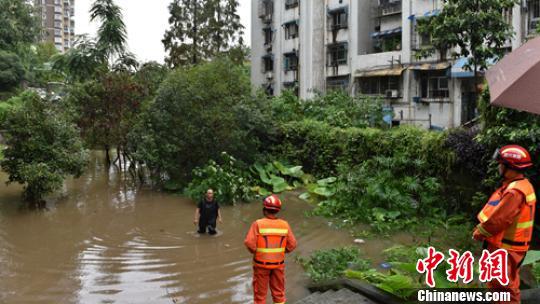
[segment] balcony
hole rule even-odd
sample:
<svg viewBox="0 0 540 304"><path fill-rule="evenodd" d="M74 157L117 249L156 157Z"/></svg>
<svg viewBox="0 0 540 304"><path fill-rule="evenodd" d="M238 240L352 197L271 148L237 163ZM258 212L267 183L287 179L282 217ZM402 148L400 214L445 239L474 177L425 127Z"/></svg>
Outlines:
<svg viewBox="0 0 540 304"><path fill-rule="evenodd" d="M379 10L379 16L382 17L394 15L399 14L402 12L402 1L400 0L394 1L396 0L382 0L380 1Z"/></svg>

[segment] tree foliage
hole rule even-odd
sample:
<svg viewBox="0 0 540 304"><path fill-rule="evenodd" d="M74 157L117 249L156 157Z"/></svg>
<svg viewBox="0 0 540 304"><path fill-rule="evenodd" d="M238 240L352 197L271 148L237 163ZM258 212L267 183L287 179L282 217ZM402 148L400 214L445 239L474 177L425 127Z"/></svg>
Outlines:
<svg viewBox="0 0 540 304"><path fill-rule="evenodd" d="M78 37L73 47L65 54L57 56L54 61L54 68L59 71L63 72L66 76L67 80L73 82L89 80L106 73L111 70L120 71L132 71L136 69L138 64L133 54L129 53L126 46L127 40L127 32L126 27L122 19L122 12L120 7L115 4L113 0L96 0L91 7L90 12L92 21L99 21L97 37L94 38L83 36Z"/></svg>
<svg viewBox="0 0 540 304"><path fill-rule="evenodd" d="M232 109L249 96L250 90L249 80L243 69L227 60L219 60L185 69L179 69L171 73L162 85L155 100L143 114L131 135L130 147L140 161L147 165L158 179L172 179L185 181L195 167L203 165L211 159L217 159L223 151L241 159L253 151L250 146L251 139L246 136L246 132L240 128L239 118Z"/></svg>
<svg viewBox="0 0 540 304"><path fill-rule="evenodd" d="M170 27L166 32L162 41L168 54L166 61L169 65L175 67L190 64L196 64L214 58L223 54L229 54L238 61L242 62L245 57L246 51L243 45L243 26L240 22L240 18L237 12L239 4L238 0L174 0L169 6L170 16L169 21Z"/></svg>
<svg viewBox="0 0 540 304"><path fill-rule="evenodd" d="M134 80L132 76L126 73L110 73L105 75L97 80L74 85L67 96L66 103L72 110L74 120L80 128L82 136L90 147L108 149L114 147L124 152L127 144L127 136L133 125L145 99L145 95L143 87Z"/></svg>
<svg viewBox="0 0 540 304"><path fill-rule="evenodd" d="M19 86L25 75L25 71L20 59L15 53L8 52L0 50L0 91L9 91L18 86Z"/></svg>
<svg viewBox="0 0 540 304"><path fill-rule="evenodd" d="M24 199L34 203L40 202L44 196L60 188L66 176L71 175L80 176L86 163L86 153L80 140L77 128L73 126L56 105L41 99L34 93L24 93L19 97L15 97L21 99L21 106L12 109L3 124L7 147L4 151L4 158L1 162L2 169L9 174L9 183L16 182L24 185Z"/></svg>
<svg viewBox="0 0 540 304"><path fill-rule="evenodd" d="M29 1L17 0L0 0L0 50L4 50L15 51L18 45L27 45L36 42L37 39L40 33L40 28L37 15Z"/></svg>
<svg viewBox="0 0 540 304"><path fill-rule="evenodd" d="M516 0L444 0L443 9L439 15L418 20L418 32L427 35L431 36L432 47L419 54L420 56L430 54L438 50L443 58L446 51L451 50L454 57L470 57L469 61L465 67L475 72L487 69L488 59L499 58L504 54L503 46L513 34L511 24L508 24L503 15L504 11L512 10Z"/></svg>

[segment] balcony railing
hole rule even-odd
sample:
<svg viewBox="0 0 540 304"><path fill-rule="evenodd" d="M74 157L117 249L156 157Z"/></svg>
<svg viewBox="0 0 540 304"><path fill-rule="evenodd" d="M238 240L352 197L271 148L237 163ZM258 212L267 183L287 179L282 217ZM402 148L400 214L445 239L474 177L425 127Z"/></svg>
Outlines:
<svg viewBox="0 0 540 304"><path fill-rule="evenodd" d="M402 11L402 2L400 1L388 1L379 5L379 16L387 16L401 13Z"/></svg>

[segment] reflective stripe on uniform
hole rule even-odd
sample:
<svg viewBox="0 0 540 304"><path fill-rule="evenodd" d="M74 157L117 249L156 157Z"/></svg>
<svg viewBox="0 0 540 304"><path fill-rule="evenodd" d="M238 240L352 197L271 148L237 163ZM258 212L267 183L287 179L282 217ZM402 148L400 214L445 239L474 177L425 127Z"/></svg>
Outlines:
<svg viewBox="0 0 540 304"><path fill-rule="evenodd" d="M529 221L527 222L522 222L517 224L516 228L528 228L533 226L533 221Z"/></svg>
<svg viewBox="0 0 540 304"><path fill-rule="evenodd" d="M479 214L480 220L482 223L486 221L487 221L488 217L485 215L483 211L482 210Z"/></svg>
<svg viewBox="0 0 540 304"><path fill-rule="evenodd" d="M477 224L477 228L481 234L487 237L491 237L493 235L491 234L487 231L479 224L478 226Z"/></svg>
<svg viewBox="0 0 540 304"><path fill-rule="evenodd" d="M283 253L285 252L285 248L257 248L257 252L266 253Z"/></svg>
<svg viewBox="0 0 540 304"><path fill-rule="evenodd" d="M515 187L517 183L517 181L513 181L515 182L510 183L507 188L507 189L511 189Z"/></svg>
<svg viewBox="0 0 540 304"><path fill-rule="evenodd" d="M535 193L531 193L533 194L530 194L526 196L526 200L528 203L536 200L536 198Z"/></svg>
<svg viewBox="0 0 540 304"><path fill-rule="evenodd" d="M288 229L270 228L261 228L263 229L259 229L259 233L263 235L266 234L280 234L287 235L288 233Z"/></svg>

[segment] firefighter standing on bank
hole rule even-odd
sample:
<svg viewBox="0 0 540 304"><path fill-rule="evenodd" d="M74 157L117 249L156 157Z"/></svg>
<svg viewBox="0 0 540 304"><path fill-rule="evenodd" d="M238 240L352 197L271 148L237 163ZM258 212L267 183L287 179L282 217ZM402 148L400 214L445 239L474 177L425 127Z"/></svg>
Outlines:
<svg viewBox="0 0 540 304"><path fill-rule="evenodd" d="M253 278L254 304L265 304L268 288L270 286L273 302L276 304L282 304L286 302L285 291L285 254L293 251L296 247L296 240L288 223L284 220L276 218L276 214L281 210L281 200L275 195L267 196L263 201L263 210L264 218L258 220L252 223L244 242L245 245L250 252L254 254L253 265Z"/></svg>
<svg viewBox="0 0 540 304"><path fill-rule="evenodd" d="M528 179L523 175L523 171L533 165L529 152L521 146L515 145L509 145L495 151L494 157L499 163L499 172L503 180L502 186L494 192L477 217L480 222L473 233L473 238L480 241L484 241L484 248L491 252L501 249L506 249L508 253L508 276L509 282L508 286L503 286L496 280L487 283L488 288L511 292L511 303L520 303L520 282L519 269L528 250L533 228L536 200L535 191Z"/></svg>

